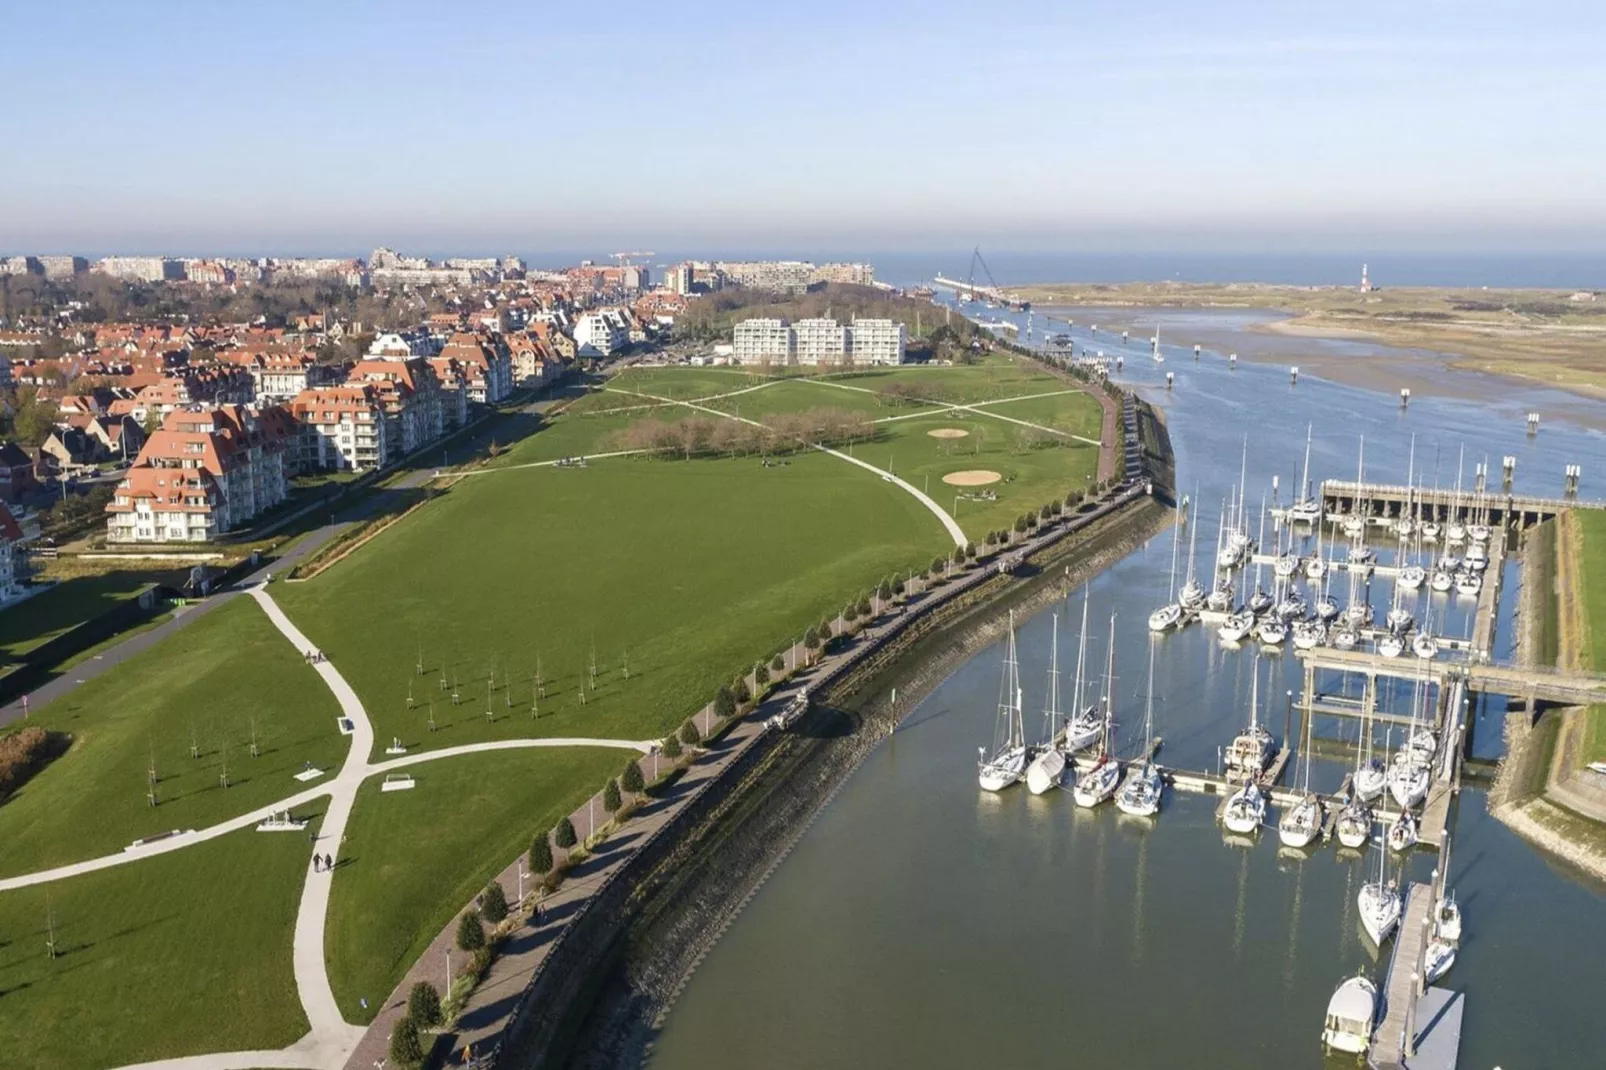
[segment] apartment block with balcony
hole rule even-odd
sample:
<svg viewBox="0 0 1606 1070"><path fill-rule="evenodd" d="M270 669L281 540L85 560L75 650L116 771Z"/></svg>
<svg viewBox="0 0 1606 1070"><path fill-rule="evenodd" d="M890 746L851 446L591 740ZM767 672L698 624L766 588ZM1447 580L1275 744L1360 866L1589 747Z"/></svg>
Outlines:
<svg viewBox="0 0 1606 1070"><path fill-rule="evenodd" d="M832 318L800 319L794 326L796 364L802 365L843 364L851 351L848 329Z"/></svg>
<svg viewBox="0 0 1606 1070"><path fill-rule="evenodd" d="M732 363L757 366L784 366L797 363L794 332L785 319L773 318L753 318L736 323L733 334Z"/></svg>
<svg viewBox="0 0 1606 1070"><path fill-rule="evenodd" d="M903 324L889 319L857 319L849 326L852 362L857 365L895 365L903 363L906 350L906 332Z"/></svg>
<svg viewBox="0 0 1606 1070"><path fill-rule="evenodd" d="M302 470L335 470L368 471L383 467L393 459L387 437L387 420L379 391L373 385L333 386L305 390L290 403L290 411L298 425L296 446Z"/></svg>

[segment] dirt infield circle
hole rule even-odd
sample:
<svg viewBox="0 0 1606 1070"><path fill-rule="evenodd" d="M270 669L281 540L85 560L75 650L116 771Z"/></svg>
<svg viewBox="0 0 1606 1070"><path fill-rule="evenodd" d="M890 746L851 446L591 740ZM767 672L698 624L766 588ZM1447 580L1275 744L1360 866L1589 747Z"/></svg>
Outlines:
<svg viewBox="0 0 1606 1070"><path fill-rule="evenodd" d="M1001 474L995 471L987 470L965 470L947 474L942 477L944 483L956 486L979 486L995 483L1001 480Z"/></svg>
<svg viewBox="0 0 1606 1070"><path fill-rule="evenodd" d="M928 436L941 439L954 439L968 437L969 433L967 430L956 428L938 428L927 432Z"/></svg>

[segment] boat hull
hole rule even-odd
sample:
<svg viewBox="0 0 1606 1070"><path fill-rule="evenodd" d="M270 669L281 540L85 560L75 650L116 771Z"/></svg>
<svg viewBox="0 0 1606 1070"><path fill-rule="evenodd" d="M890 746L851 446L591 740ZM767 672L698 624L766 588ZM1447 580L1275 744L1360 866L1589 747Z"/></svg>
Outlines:
<svg viewBox="0 0 1606 1070"><path fill-rule="evenodd" d="M1040 795L1061 786L1067 762L1064 754L1056 748L1047 748L1037 756L1027 770L1026 783L1029 791L1034 795Z"/></svg>

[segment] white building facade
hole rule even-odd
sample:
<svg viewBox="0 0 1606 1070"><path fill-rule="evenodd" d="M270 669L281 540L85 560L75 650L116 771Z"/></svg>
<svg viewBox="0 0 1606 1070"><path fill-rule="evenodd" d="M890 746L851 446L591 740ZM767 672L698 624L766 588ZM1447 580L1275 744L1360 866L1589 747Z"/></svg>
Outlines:
<svg viewBox="0 0 1606 1070"><path fill-rule="evenodd" d="M578 355L589 357L605 357L629 344L629 331L618 317L605 311L586 312L576 322L573 335Z"/></svg>
<svg viewBox="0 0 1606 1070"><path fill-rule="evenodd" d="M753 318L735 324L731 363L747 365L791 365L796 363L794 333L786 320L775 318Z"/></svg>
<svg viewBox="0 0 1606 1070"><path fill-rule="evenodd" d="M889 319L857 319L849 327L852 362L857 365L897 365L903 363L906 350L906 332L903 324Z"/></svg>
<svg viewBox="0 0 1606 1070"><path fill-rule="evenodd" d="M832 319L820 318L799 320L793 327L795 346L796 363L800 365L827 364L842 364L851 352L848 329Z"/></svg>

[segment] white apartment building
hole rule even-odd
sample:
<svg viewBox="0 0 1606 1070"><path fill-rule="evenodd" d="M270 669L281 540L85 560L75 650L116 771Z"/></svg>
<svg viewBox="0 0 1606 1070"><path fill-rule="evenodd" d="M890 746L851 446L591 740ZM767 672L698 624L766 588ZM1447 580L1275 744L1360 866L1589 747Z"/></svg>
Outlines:
<svg viewBox="0 0 1606 1070"><path fill-rule="evenodd" d="M895 365L903 363L906 349L906 332L903 324L889 319L857 319L849 326L852 361L857 365Z"/></svg>
<svg viewBox="0 0 1606 1070"><path fill-rule="evenodd" d="M837 323L833 318L801 319L792 327L795 340L795 362L800 365L829 364L842 364L851 351L848 328Z"/></svg>
<svg viewBox="0 0 1606 1070"><path fill-rule="evenodd" d="M765 366L797 364L793 330L785 320L776 318L753 318L736 323L734 330L731 362L735 364Z"/></svg>
<svg viewBox="0 0 1606 1070"><path fill-rule="evenodd" d="M605 357L629 344L629 332L617 315L603 310L584 313L576 322L573 335L578 355L588 357Z"/></svg>

